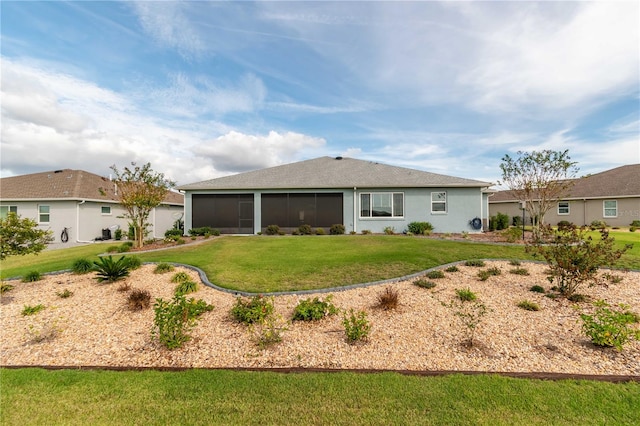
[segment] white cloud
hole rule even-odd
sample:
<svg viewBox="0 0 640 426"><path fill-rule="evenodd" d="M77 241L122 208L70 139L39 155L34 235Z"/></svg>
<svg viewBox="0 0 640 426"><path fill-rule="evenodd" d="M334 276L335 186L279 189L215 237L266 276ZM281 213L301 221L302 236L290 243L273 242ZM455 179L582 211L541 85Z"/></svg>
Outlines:
<svg viewBox="0 0 640 426"><path fill-rule="evenodd" d="M324 139L291 132L279 133L273 130L265 136L243 134L236 131L232 131L209 142L203 143L194 148L194 153L208 159L216 170L230 172L240 172L274 166L297 160L304 150L306 157L312 152L323 147L326 143Z"/></svg>

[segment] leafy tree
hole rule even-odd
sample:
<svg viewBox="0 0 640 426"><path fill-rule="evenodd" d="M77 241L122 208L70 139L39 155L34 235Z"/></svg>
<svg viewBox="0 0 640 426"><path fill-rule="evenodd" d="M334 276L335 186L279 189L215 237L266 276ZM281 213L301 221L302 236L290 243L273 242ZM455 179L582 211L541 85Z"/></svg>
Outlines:
<svg viewBox="0 0 640 426"><path fill-rule="evenodd" d="M568 195L573 183L572 179L578 171L575 162L571 162L567 150L563 151L542 150L529 153L520 151L517 153L519 157L515 159L506 154L502 159L501 169L503 183L507 185L512 195L519 201L525 203L525 208L532 219L534 230L534 237L540 238L540 226L544 224L544 216L552 207L554 202Z"/></svg>
<svg viewBox="0 0 640 426"><path fill-rule="evenodd" d="M0 259L4 260L6 258L13 255L24 255L34 253L38 253L46 248L47 244L53 241L52 231L39 229L35 220L28 218L22 218L14 212L9 212L6 218L0 219L0 247L1 245Z"/></svg>
<svg viewBox="0 0 640 426"><path fill-rule="evenodd" d="M121 173L114 164L111 168L115 174L115 182L117 186L117 192L121 205L126 209L127 213L125 216L129 221L134 230L134 243L136 247L142 247L144 243L144 232L148 224L147 221L152 210L160 204L166 196L170 188L174 186L175 182L165 179L164 174L154 172L151 168L151 164L147 163L141 167L132 162L132 168L125 167Z"/></svg>

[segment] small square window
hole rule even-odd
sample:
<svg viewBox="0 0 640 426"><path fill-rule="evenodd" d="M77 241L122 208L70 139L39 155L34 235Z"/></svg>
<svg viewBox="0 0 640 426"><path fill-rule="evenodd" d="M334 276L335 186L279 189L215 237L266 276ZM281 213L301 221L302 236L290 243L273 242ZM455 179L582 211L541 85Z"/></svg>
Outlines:
<svg viewBox="0 0 640 426"><path fill-rule="evenodd" d="M50 206L46 205L41 205L38 207L39 211L39 223L49 223L50 221Z"/></svg>
<svg viewBox="0 0 640 426"><path fill-rule="evenodd" d="M615 200L608 200L603 202L603 216L606 218L612 218L617 217L617 201Z"/></svg>
<svg viewBox="0 0 640 426"><path fill-rule="evenodd" d="M102 206L101 209L101 214L104 215L111 215L111 207L109 206Z"/></svg>
<svg viewBox="0 0 640 426"><path fill-rule="evenodd" d="M443 214L447 212L447 206L446 204L447 200L447 196L446 192L431 192L431 213Z"/></svg>
<svg viewBox="0 0 640 426"><path fill-rule="evenodd" d="M17 206L0 206L0 218L5 219L8 215L8 213L16 213L17 215Z"/></svg>
<svg viewBox="0 0 640 426"><path fill-rule="evenodd" d="M558 202L558 211L557 209L558 215L569 215L570 211L569 202Z"/></svg>

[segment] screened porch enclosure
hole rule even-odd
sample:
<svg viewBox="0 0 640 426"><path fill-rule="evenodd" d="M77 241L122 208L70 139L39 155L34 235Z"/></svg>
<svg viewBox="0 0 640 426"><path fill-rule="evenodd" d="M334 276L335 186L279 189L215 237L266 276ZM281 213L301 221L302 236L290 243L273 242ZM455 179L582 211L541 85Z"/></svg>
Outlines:
<svg viewBox="0 0 640 426"><path fill-rule="evenodd" d="M277 225L285 231L290 231L304 224L309 225L314 228L320 227L328 229L335 224L343 224L343 193L274 193L272 194L262 194L261 201L261 206L262 227L263 231L269 225Z"/></svg>
<svg viewBox="0 0 640 426"><path fill-rule="evenodd" d="M225 234L254 234L254 194L194 194L192 197L192 227L197 228L207 226L216 229Z"/></svg>

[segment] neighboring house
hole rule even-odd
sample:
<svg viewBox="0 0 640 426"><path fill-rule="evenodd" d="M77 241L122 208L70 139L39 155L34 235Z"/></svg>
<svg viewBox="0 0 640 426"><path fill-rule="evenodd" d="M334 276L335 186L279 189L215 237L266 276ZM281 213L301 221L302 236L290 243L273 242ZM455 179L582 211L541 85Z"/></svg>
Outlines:
<svg viewBox="0 0 640 426"><path fill-rule="evenodd" d="M616 168L592 175L576 179L567 196L555 203L553 208L545 215L545 223L555 225L561 221L568 221L578 226L589 225L595 220L604 221L610 226L629 226L633 220L640 220L640 163ZM514 198L509 191L499 191L489 198L489 210L492 217L499 212L511 216L522 216L520 205ZM530 220L527 216L526 221Z"/></svg>
<svg viewBox="0 0 640 426"><path fill-rule="evenodd" d="M117 187L110 179L80 170L65 169L4 178L0 179L0 214L3 218L10 212L14 212L21 216L35 219L40 228L53 230L54 242L61 242L62 230L67 227L68 242L87 242L103 237L103 228L113 231L119 226L127 236L128 230L128 222L123 216L126 212L118 202ZM183 216L184 196L171 190L163 203L152 211L150 218L149 236L162 238L166 230L172 228L175 221Z"/></svg>
<svg viewBox="0 0 640 426"><path fill-rule="evenodd" d="M327 231L334 224L344 224L347 233L368 230L380 234L387 227L393 227L396 232L403 232L411 221L429 221L434 227L434 232L480 232L488 216L488 182L453 177L355 159L338 157L323 157L244 173L181 186L177 188L185 193L185 228L209 226L226 233L251 234L263 232L268 225L277 225L288 233L306 223L313 228L322 227ZM475 229L470 222L477 218Z"/></svg>

